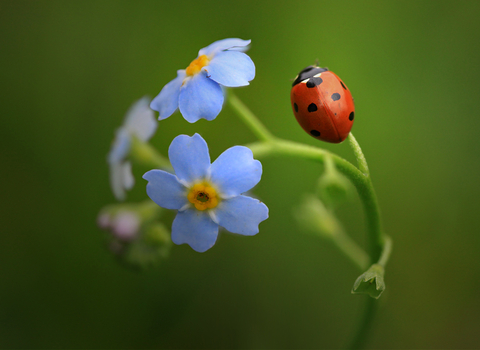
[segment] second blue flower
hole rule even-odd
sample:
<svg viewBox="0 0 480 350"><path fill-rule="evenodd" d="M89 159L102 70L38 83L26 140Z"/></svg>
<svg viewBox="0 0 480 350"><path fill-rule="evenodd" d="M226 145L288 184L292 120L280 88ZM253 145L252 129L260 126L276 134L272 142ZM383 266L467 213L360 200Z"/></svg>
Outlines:
<svg viewBox="0 0 480 350"><path fill-rule="evenodd" d="M231 38L217 41L199 51L198 56L186 69L177 71L177 77L164 86L160 93L153 100L150 106L153 110L158 111L160 120L168 118L178 109L188 122L193 123L200 119L213 120L221 111L224 99L223 87L236 87L248 85L255 76L255 65L248 55L242 52L247 50L250 40Z"/></svg>

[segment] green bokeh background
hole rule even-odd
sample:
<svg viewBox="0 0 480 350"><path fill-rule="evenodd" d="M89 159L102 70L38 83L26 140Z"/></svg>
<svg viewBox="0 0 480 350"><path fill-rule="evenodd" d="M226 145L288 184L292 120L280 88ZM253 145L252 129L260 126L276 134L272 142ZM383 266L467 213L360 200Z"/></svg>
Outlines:
<svg viewBox="0 0 480 350"><path fill-rule="evenodd" d="M174 247L169 259L156 268L143 272L131 271L117 264L105 247L104 234L96 226L96 216L102 206L113 202L105 160L113 135L132 102L146 94L152 97L195 57L199 49L227 36L253 40L249 53L258 71L250 86L235 91L276 136L322 147L354 161L347 143L336 145L320 143L303 132L292 115L289 98L291 82L300 69L318 60L343 78L356 99L356 120L353 131L368 160L381 208L385 231L394 238L394 251L386 271L387 290L379 300L381 309L367 347L373 348L480 348L479 248L480 170L479 108L480 90L480 2L474 1L103 1L0 1L0 141L1 145L0 348L338 348L345 345L352 335L366 297L349 294L358 272L331 244L301 231L290 214L304 193L311 192L323 167L303 160L272 158L263 160L264 175L255 192L270 208L270 218L260 225L261 233L252 238L222 234L214 248L200 255L184 245ZM256 140L227 105L214 122L187 123L179 113L160 123L152 142L164 154L175 135L199 132L209 143L212 159L231 146ZM360 244L364 244L364 216L357 197L338 211L347 229ZM134 201L145 199L145 181L137 176L137 184L128 199ZM137 175L148 169L136 169Z"/></svg>

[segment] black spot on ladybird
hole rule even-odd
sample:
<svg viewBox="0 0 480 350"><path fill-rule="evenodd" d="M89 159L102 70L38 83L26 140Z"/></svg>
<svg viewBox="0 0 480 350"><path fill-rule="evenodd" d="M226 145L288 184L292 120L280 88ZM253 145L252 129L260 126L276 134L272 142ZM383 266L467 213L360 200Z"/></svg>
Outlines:
<svg viewBox="0 0 480 350"><path fill-rule="evenodd" d="M320 77L312 77L307 81L306 85L308 88L312 88L321 84L322 82L323 84L323 79Z"/></svg>
<svg viewBox="0 0 480 350"><path fill-rule="evenodd" d="M308 112L313 112L317 111L318 108L317 107L315 103L311 103L308 107L307 110L308 108Z"/></svg>
<svg viewBox="0 0 480 350"><path fill-rule="evenodd" d="M349 120L352 121L354 120L354 112L351 112L349 115Z"/></svg>
<svg viewBox="0 0 480 350"><path fill-rule="evenodd" d="M340 82L341 84L344 89L347 90L347 89L343 82L341 80Z"/></svg>
<svg viewBox="0 0 480 350"><path fill-rule="evenodd" d="M316 130L311 130L310 133L311 135L316 137L320 136L320 132Z"/></svg>
<svg viewBox="0 0 480 350"><path fill-rule="evenodd" d="M340 99L341 95L338 93L333 93L331 97L333 101L336 101Z"/></svg>
<svg viewBox="0 0 480 350"><path fill-rule="evenodd" d="M298 106L295 102L294 105L295 112L298 112Z"/></svg>

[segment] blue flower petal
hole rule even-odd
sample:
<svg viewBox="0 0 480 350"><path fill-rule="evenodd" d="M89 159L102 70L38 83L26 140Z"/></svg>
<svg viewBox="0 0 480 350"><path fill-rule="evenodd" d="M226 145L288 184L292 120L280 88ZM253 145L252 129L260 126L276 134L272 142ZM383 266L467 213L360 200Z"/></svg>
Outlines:
<svg viewBox="0 0 480 350"><path fill-rule="evenodd" d="M210 168L210 179L223 197L230 197L239 195L249 190L253 187L260 181L262 173L262 164L257 160L253 159L252 151L248 148L243 146L234 146L223 152L213 163Z"/></svg>
<svg viewBox="0 0 480 350"><path fill-rule="evenodd" d="M244 40L236 38L229 38L227 39L219 40L200 50L198 56L204 55L211 56L221 51L226 50L246 51L248 48L249 43L250 45L251 40Z"/></svg>
<svg viewBox="0 0 480 350"><path fill-rule="evenodd" d="M161 207L168 209L179 209L188 203L185 186L180 183L175 175L169 173L161 170L150 170L142 176L145 180L149 181L146 188L147 194L155 203Z"/></svg>
<svg viewBox="0 0 480 350"><path fill-rule="evenodd" d="M114 195L117 200L122 201L126 199L125 190L131 189L133 186L135 181L132 173L131 166L131 162L115 162L110 164L110 183L112 191Z"/></svg>
<svg viewBox="0 0 480 350"><path fill-rule="evenodd" d="M154 112L150 109L149 105L150 103L149 98L145 97L136 102L129 110L127 113L124 125L129 131L142 141L146 142L152 137L156 130L157 126L157 122L155 119Z"/></svg>
<svg viewBox="0 0 480 350"><path fill-rule="evenodd" d="M205 178L210 164L210 159L207 142L198 134L194 134L192 137L185 135L179 135L172 141L168 152L170 161L178 178L188 183L191 183Z"/></svg>
<svg viewBox="0 0 480 350"><path fill-rule="evenodd" d="M195 209L188 209L178 213L173 222L172 227L172 241L176 244L180 245L185 243L191 246L191 248L198 252L204 252L210 248L215 244L218 234L218 225L212 221L210 217L206 212L202 212Z"/></svg>
<svg viewBox="0 0 480 350"><path fill-rule="evenodd" d="M127 161L122 163L123 185L126 190L128 190L132 189L135 183L135 179L132 172L132 167L131 162Z"/></svg>
<svg viewBox="0 0 480 350"><path fill-rule="evenodd" d="M112 144L111 149L107 157L107 160L109 164L117 163L125 159L130 151L131 141L131 137L128 131L125 127L121 127L116 131L115 138Z"/></svg>
<svg viewBox="0 0 480 350"><path fill-rule="evenodd" d="M177 109L179 104L179 99L180 89L182 85L184 79L186 75L185 70L177 70L177 77L164 86L160 93L154 98L150 105L152 109L160 113L159 120L165 119L172 115Z"/></svg>
<svg viewBox="0 0 480 350"><path fill-rule="evenodd" d="M224 86L231 87L235 87L249 85L249 81L253 80L255 76L255 66L251 58L242 52L234 51L225 51L217 54L210 62L208 66L204 68L207 72L209 78Z"/></svg>
<svg viewBox="0 0 480 350"><path fill-rule="evenodd" d="M260 222L265 221L268 217L268 209L266 205L258 200L250 197L240 195L236 197L222 201L214 212L215 217L218 224L231 232L244 235L254 235L259 232L258 226Z"/></svg>
<svg viewBox="0 0 480 350"><path fill-rule="evenodd" d="M180 90L179 101L179 109L183 116L188 122L193 123L202 118L210 121L216 118L223 106L224 96L220 85L207 77L206 72L202 71L189 79Z"/></svg>

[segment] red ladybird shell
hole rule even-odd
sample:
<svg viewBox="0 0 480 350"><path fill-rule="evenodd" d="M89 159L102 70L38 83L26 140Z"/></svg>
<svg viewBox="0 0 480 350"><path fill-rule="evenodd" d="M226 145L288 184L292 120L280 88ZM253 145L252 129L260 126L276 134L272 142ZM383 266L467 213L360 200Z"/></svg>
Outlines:
<svg viewBox="0 0 480 350"><path fill-rule="evenodd" d="M298 122L305 131L312 136L317 139L333 143L340 143L346 139L353 125L355 108L352 96L349 89L336 74L327 69L313 66L309 66L300 72L293 84L291 91L291 101L294 114Z"/></svg>

